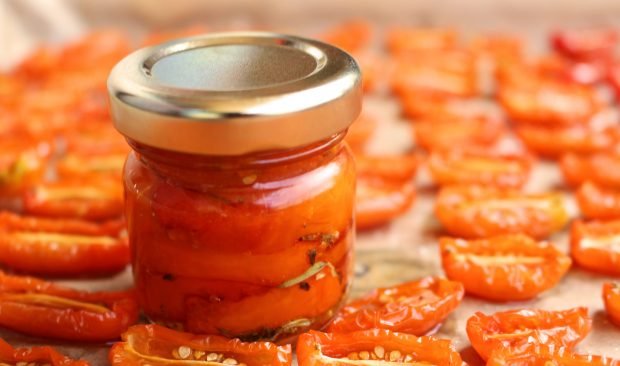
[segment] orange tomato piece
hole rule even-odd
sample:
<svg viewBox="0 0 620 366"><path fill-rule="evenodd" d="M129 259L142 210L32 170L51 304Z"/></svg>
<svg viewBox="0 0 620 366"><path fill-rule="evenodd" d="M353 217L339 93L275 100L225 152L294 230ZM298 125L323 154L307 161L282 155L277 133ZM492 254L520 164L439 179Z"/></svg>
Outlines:
<svg viewBox="0 0 620 366"><path fill-rule="evenodd" d="M405 283L392 287L380 288L361 298L353 301L348 304L338 313L327 331L334 333L347 333L361 330L377 328L417 335L423 335L436 329L458 306L464 294L464 290L461 283L434 277L426 277L419 280Z"/></svg>
<svg viewBox="0 0 620 366"><path fill-rule="evenodd" d="M608 221L594 221L586 222L578 220L571 225L570 239L571 255L576 264L587 270L616 276L620 275L620 220Z"/></svg>
<svg viewBox="0 0 620 366"><path fill-rule="evenodd" d="M355 214L356 222L356 226L358 230L370 229L387 223L407 211L414 202L416 194L414 182L410 181L399 182L378 178L367 178L360 176L357 182Z"/></svg>
<svg viewBox="0 0 620 366"><path fill-rule="evenodd" d="M377 123L376 119L366 114L361 114L350 126L344 139L354 152L360 152L364 150L367 143L376 129Z"/></svg>
<svg viewBox="0 0 620 366"><path fill-rule="evenodd" d="M603 285L603 297L606 311L609 318L613 323L620 327L620 286L616 283L608 282Z"/></svg>
<svg viewBox="0 0 620 366"><path fill-rule="evenodd" d="M506 131L505 126L503 122L492 117L488 116L459 117L454 115L445 115L441 116L429 117L415 122L413 126L414 130L414 139L416 144L427 150L443 150L451 148L455 146L489 146L497 142Z"/></svg>
<svg viewBox="0 0 620 366"><path fill-rule="evenodd" d="M26 365L30 364L39 365L37 364L56 366L91 366L88 362L81 360L74 360L61 354L53 348L49 346L43 346L15 348L0 338L0 363L11 365L23 364Z"/></svg>
<svg viewBox="0 0 620 366"><path fill-rule="evenodd" d="M620 218L620 189L609 188L601 187L590 182L586 182L576 191L576 198L581 212L583 216L589 219L615 219Z"/></svg>
<svg viewBox="0 0 620 366"><path fill-rule="evenodd" d="M527 182L532 166L532 160L526 156L513 154L514 155L503 154L487 149L457 149L439 150L433 151L428 160L428 167L435 183L441 186L459 184L476 184L512 188L520 188Z"/></svg>
<svg viewBox="0 0 620 366"><path fill-rule="evenodd" d="M548 366L552 365L573 366L616 366L620 365L620 361L604 356L588 354L576 354L566 347L558 347L552 344L541 344L524 341L510 348L496 349L487 363L487 366Z"/></svg>
<svg viewBox="0 0 620 366"><path fill-rule="evenodd" d="M591 331L592 321L588 314L588 309L582 307L559 311L525 309L504 311L489 315L478 312L468 319L466 328L469 339L476 352L486 361L495 350L510 348L526 340L532 343L542 343L571 349L582 340Z"/></svg>
<svg viewBox="0 0 620 366"><path fill-rule="evenodd" d="M566 183L572 186L578 186L587 181L594 183L599 186L613 188L620 188L620 153L613 151L601 152L588 155L582 155L571 153L563 155L559 163L562 172Z"/></svg>
<svg viewBox="0 0 620 366"><path fill-rule="evenodd" d="M437 198L435 208L435 214L447 232L454 236L468 238L482 238L504 234L523 233L536 238L544 238L562 229L568 221L568 214L566 210L563 197L560 193L530 194L523 193L513 190L490 187L472 186L452 186L441 188Z"/></svg>
<svg viewBox="0 0 620 366"><path fill-rule="evenodd" d="M492 237L487 239L469 240L446 238L440 239L440 247L443 269L450 280L462 282L467 293L493 301L520 301L530 299L555 286L567 272L571 265L571 259L548 242L539 242L523 234L514 234Z"/></svg>
<svg viewBox="0 0 620 366"><path fill-rule="evenodd" d="M395 155L356 155L355 157L358 177L376 178L392 182L399 182L410 181L415 178L416 172L420 162L420 158L418 154L414 153L407 153L409 154Z"/></svg>
<svg viewBox="0 0 620 366"><path fill-rule="evenodd" d="M412 53L431 50L446 50L454 48L457 44L458 38L457 34L454 30L437 28L407 28L402 27L389 30L386 36L386 46L389 52L396 55L406 53Z"/></svg>
<svg viewBox="0 0 620 366"><path fill-rule="evenodd" d="M365 365L375 364L380 365L418 365L461 366L465 364L449 340L426 337L417 337L409 334L397 333L382 329L373 329L348 333L326 333L311 331L300 336L297 343L297 357L299 366L321 366L352 365L356 364Z"/></svg>
<svg viewBox="0 0 620 366"><path fill-rule="evenodd" d="M369 45L373 34L372 27L368 22L361 20L351 20L331 28L326 31L317 38L338 47L350 53L354 53L360 51Z"/></svg>

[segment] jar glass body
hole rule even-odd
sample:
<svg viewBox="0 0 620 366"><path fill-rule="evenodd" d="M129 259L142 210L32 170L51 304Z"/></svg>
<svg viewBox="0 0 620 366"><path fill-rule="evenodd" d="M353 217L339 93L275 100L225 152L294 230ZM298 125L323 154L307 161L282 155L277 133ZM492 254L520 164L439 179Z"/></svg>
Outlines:
<svg viewBox="0 0 620 366"><path fill-rule="evenodd" d="M351 281L354 232L355 169L352 157L341 134L311 146L291 150L231 157L189 155L156 149L130 141L134 150L128 157L124 174L126 213L132 256L133 273L140 304L150 320L196 333L221 335L249 340L263 339L282 341L308 329L319 329L328 323L345 299Z"/></svg>

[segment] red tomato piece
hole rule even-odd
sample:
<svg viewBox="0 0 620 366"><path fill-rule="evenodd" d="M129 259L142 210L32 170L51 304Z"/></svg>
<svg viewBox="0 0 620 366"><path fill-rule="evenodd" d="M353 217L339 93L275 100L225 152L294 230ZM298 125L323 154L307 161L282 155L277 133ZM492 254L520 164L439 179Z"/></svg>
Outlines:
<svg viewBox="0 0 620 366"><path fill-rule="evenodd" d="M520 301L530 299L555 286L567 272L571 265L571 259L548 242L538 242L527 236L520 234L514 234L475 240L468 240L449 238L441 238L440 247L443 267L447 277L452 280L462 282L468 294L495 301Z"/></svg>
<svg viewBox="0 0 620 366"><path fill-rule="evenodd" d="M613 89L616 95L616 99L620 101L620 62L618 62L609 67L609 69L607 79L607 80Z"/></svg>
<svg viewBox="0 0 620 366"><path fill-rule="evenodd" d="M114 179L88 179L86 182L81 180L40 184L27 191L23 195L24 212L28 214L52 217L79 218L93 220L101 220L117 218L123 214L123 192L121 182Z"/></svg>
<svg viewBox="0 0 620 366"><path fill-rule="evenodd" d="M476 184L512 188L520 188L527 182L532 166L532 160L526 156L513 154L511 155L498 153L489 149L456 149L438 150L432 152L428 160L428 167L435 183L439 185L470 184Z"/></svg>
<svg viewBox="0 0 620 366"><path fill-rule="evenodd" d="M455 350L450 341L431 337L417 337L409 334L397 333L382 329L367 330L348 333L325 333L313 331L303 334L299 337L296 350L299 366L320 366L354 364L416 365L429 364L440 366L458 366L465 365L460 356Z"/></svg>
<svg viewBox="0 0 620 366"><path fill-rule="evenodd" d="M350 53L358 52L368 46L372 38L373 32L372 27L368 22L361 20L353 20L341 24L328 30L318 37L320 39L326 42L343 49Z"/></svg>
<svg viewBox="0 0 620 366"><path fill-rule="evenodd" d="M196 335L177 331L157 325L136 325L128 329L122 336L123 341L115 344L109 354L109 361L112 366L135 366L152 365L156 366L173 365L185 365L189 363L198 364L202 363L216 365L279 366L290 366L292 362L292 353L290 345L281 346L267 342L258 342L246 343L236 339L228 339L220 336L206 335Z"/></svg>
<svg viewBox="0 0 620 366"><path fill-rule="evenodd" d="M592 321L588 314L588 308L580 307L561 311L532 310L528 309L513 310L498 312L492 315L488 315L478 312L468 319L466 328L469 339L476 352L486 361L495 350L509 348L525 341L548 344L558 347L566 347L571 349L582 340L591 331Z"/></svg>
<svg viewBox="0 0 620 366"><path fill-rule="evenodd" d="M388 31L386 38L386 46L389 52L396 55L406 53L410 53L433 50L446 50L454 48L458 41L457 33L453 30L449 29L431 28L394 28Z"/></svg>
<svg viewBox="0 0 620 366"><path fill-rule="evenodd" d="M42 180L46 170L48 161L52 153L54 146L52 142L46 139L42 139L29 134L22 136L23 134L15 132L0 135L3 144L0 148L0 196L7 196L18 195L29 186L37 183Z"/></svg>
<svg viewBox="0 0 620 366"><path fill-rule="evenodd" d="M11 365L29 365L36 365L67 366L91 366L88 362L80 360L74 360L61 354L53 348L48 346L42 346L26 348L15 348L0 338L0 363Z"/></svg>
<svg viewBox="0 0 620 366"><path fill-rule="evenodd" d="M0 262L11 269L32 274L55 276L74 276L97 275L115 273L123 269L128 265L130 257L128 242L125 237L119 237L119 233L124 227L124 223L120 220L99 224L78 220L56 219L48 219L32 217L24 217L6 212L0 212Z"/></svg>
<svg viewBox="0 0 620 366"><path fill-rule="evenodd" d="M411 207L414 202L416 194L414 182L410 181L399 182L375 177L368 178L361 175L357 182L355 215L357 229L362 230L379 226L384 224L404 213Z"/></svg>
<svg viewBox="0 0 620 366"><path fill-rule="evenodd" d="M404 283L397 286L377 289L360 299L352 301L337 314L328 331L334 333L347 333L355 331L377 328L417 335L423 335L436 329L459 304L465 292L461 283L434 277L427 277L420 280Z"/></svg>
<svg viewBox="0 0 620 366"><path fill-rule="evenodd" d="M609 318L613 323L620 327L620 286L616 283L608 282L603 285L603 297L606 311Z"/></svg>
<svg viewBox="0 0 620 366"><path fill-rule="evenodd" d="M570 237L571 255L577 265L587 270L616 276L620 275L620 220L608 221L597 221L585 222L578 220L573 222L571 228Z"/></svg>
<svg viewBox="0 0 620 366"><path fill-rule="evenodd" d="M555 31L551 35L551 44L556 51L571 59L581 60L607 58L612 57L619 39L617 30L609 28L603 28L599 29L593 28L591 29L577 29L571 30L567 29Z"/></svg>
<svg viewBox="0 0 620 366"><path fill-rule="evenodd" d="M565 347L558 347L552 344L535 344L525 341L517 345L510 348L505 348L494 351L486 366L543 366L547 365L578 366L620 366L620 361L603 356L587 354L576 354Z"/></svg>
<svg viewBox="0 0 620 366"><path fill-rule="evenodd" d="M105 341L115 339L138 319L138 306L133 291L117 292L96 292L88 293L62 287L55 284L31 277L10 276L0 272L0 325L10 329L34 336L75 341Z"/></svg>
<svg viewBox="0 0 620 366"><path fill-rule="evenodd" d="M411 153L400 155L383 155L379 156L371 155L361 155L359 154L355 156L358 177L375 178L393 182L401 182L410 181L415 178L416 172L421 158L417 153Z"/></svg>
<svg viewBox="0 0 620 366"><path fill-rule="evenodd" d="M123 153L117 154L86 155L76 154L68 154L64 156L57 162L56 167L59 179L64 180L77 179L86 177L95 179L102 178L112 178L121 180L123 167L127 156Z"/></svg>
<svg viewBox="0 0 620 366"><path fill-rule="evenodd" d="M581 212L583 216L589 219L615 219L620 218L620 189L609 188L605 188L589 182L585 182L576 192L576 198Z"/></svg>
<svg viewBox="0 0 620 366"><path fill-rule="evenodd" d="M563 155L559 163L565 180L570 186L578 186L587 181L594 183L599 186L613 188L620 188L620 153L613 151L608 152L603 152L587 155L572 154L572 153Z"/></svg>
<svg viewBox="0 0 620 366"><path fill-rule="evenodd" d="M441 188L436 201L435 212L437 217L447 232L454 236L468 238L482 238L504 234L523 233L536 238L544 238L562 229L568 221L568 214L565 207L563 196L559 193L533 194L526 194L514 190L476 186L454 186Z"/></svg>

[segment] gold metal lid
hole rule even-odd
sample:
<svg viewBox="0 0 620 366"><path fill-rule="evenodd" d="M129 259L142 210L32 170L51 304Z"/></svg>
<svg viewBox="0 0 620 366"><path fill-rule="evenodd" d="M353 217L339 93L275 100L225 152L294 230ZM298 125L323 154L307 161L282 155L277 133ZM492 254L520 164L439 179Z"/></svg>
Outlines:
<svg viewBox="0 0 620 366"><path fill-rule="evenodd" d="M108 82L112 113L116 128L126 137L146 145L179 152L214 155L237 155L259 151L294 148L319 141L345 130L358 115L361 108L361 78L359 69L353 58L338 48L318 41L285 35L259 32L236 32L205 35L177 40L133 52L118 63L111 72Z"/></svg>

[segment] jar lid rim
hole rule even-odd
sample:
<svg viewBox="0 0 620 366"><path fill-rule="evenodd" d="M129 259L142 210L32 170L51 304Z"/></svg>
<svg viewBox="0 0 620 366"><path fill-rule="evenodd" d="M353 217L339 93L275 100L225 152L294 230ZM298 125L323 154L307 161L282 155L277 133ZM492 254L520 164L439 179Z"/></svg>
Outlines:
<svg viewBox="0 0 620 366"><path fill-rule="evenodd" d="M358 65L352 57L340 49L319 41L293 36L264 32L231 32L209 34L180 39L141 49L127 56L116 65L109 76L108 83L112 114L116 128L128 138L150 146L181 152L218 155L237 155L259 151L293 148L306 145L327 138L346 129L359 114L361 107L361 77Z"/></svg>

